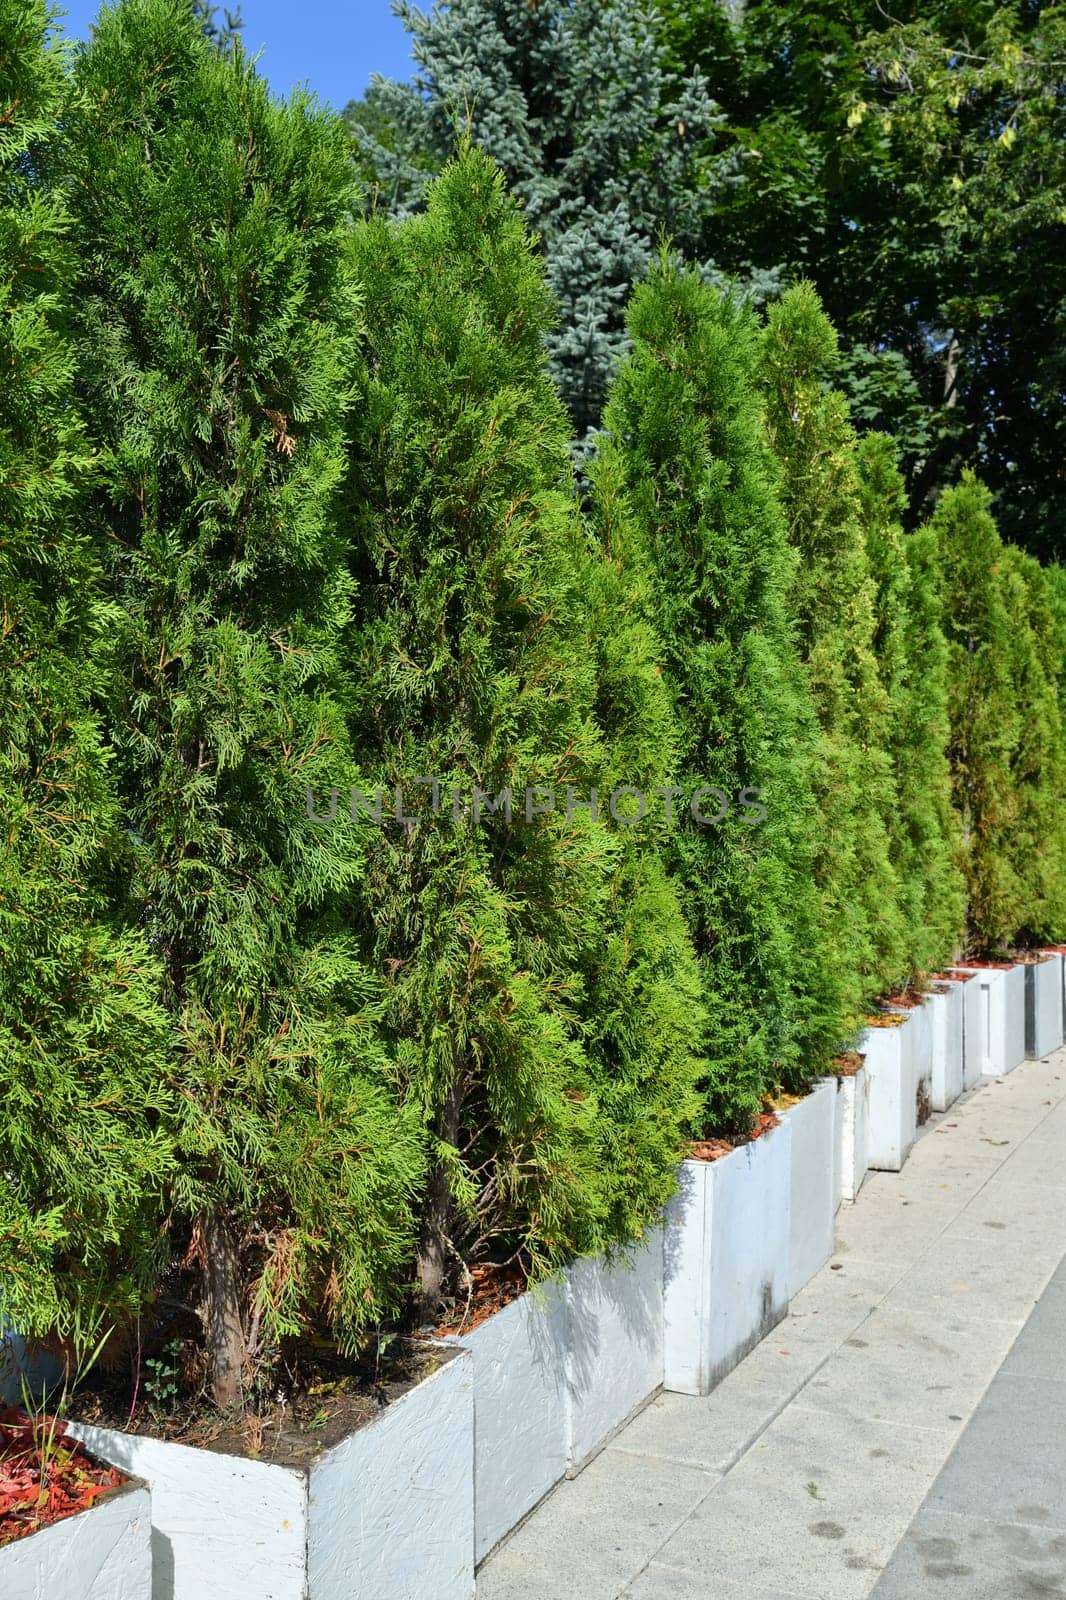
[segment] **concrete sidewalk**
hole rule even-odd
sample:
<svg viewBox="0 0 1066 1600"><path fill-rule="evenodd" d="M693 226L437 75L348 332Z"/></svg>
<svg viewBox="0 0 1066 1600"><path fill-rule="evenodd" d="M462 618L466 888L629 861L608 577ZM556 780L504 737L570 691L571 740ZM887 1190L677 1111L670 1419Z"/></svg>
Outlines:
<svg viewBox="0 0 1066 1600"><path fill-rule="evenodd" d="M863 1600L872 1593L1066 1252L1066 1051L989 1082L927 1126L902 1174L871 1174L856 1205L841 1209L834 1260L794 1299L789 1317L705 1400L663 1393L624 1429L577 1479L560 1485L479 1571L478 1600ZM886 1575L877 1600L921 1595L918 1574L938 1560L915 1539L948 1539L918 1525ZM981 1593L972 1587L936 1589L944 1600ZM1033 1350L1042 1349L1047 1328L1033 1320ZM1019 1595L1066 1593L1063 1587L1017 1589ZM948 1514L932 1498L922 1515ZM1036 1453L1051 1422L1031 1440ZM1059 1516L1046 1492L1042 1509Z"/></svg>

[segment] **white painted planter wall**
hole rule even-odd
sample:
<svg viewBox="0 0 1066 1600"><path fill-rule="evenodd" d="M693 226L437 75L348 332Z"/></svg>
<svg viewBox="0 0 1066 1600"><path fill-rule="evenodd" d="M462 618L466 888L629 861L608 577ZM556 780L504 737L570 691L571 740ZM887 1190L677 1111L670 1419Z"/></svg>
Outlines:
<svg viewBox="0 0 1066 1600"><path fill-rule="evenodd" d="M1063 1019L1062 996L1063 989L1062 956L1056 952L1048 952L1041 962L1025 965L1026 996L1026 1054L1029 1059L1041 1059L1061 1047L1063 1040Z"/></svg>
<svg viewBox="0 0 1066 1600"><path fill-rule="evenodd" d="M840 1199L854 1202L865 1179L868 1170L869 1132L869 1079L864 1066L856 1073L842 1076L838 1081L837 1099L838 1113L837 1124L839 1187Z"/></svg>
<svg viewBox="0 0 1066 1600"><path fill-rule="evenodd" d="M976 981L980 984L983 1000L983 1020L986 1047L983 1068L983 1076L1001 1076L1015 1069L1025 1057L1025 967L1021 963L1008 968L978 967Z"/></svg>
<svg viewBox="0 0 1066 1600"><path fill-rule="evenodd" d="M687 1160L680 1169L681 1190L667 1209L664 1274L665 1388L683 1393L706 1394L743 1358L788 1311L791 1186L791 1127L787 1120L758 1139L711 1163Z"/></svg>
<svg viewBox="0 0 1066 1600"><path fill-rule="evenodd" d="M963 999L963 1082L965 1090L970 1090L981 1082L988 1050L986 1034L987 1008L978 973L973 969L955 967Z"/></svg>
<svg viewBox="0 0 1066 1600"><path fill-rule="evenodd" d="M833 1093L833 1170L832 1187L834 1211L834 1219L842 1201L844 1151L843 1147L845 1110L841 1082L835 1076L822 1080L831 1086Z"/></svg>
<svg viewBox="0 0 1066 1600"><path fill-rule="evenodd" d="M924 1085L924 1094L931 1108L932 1104L933 1052L933 1033L932 1018L929 1008L924 1002L910 1009L910 1025L912 1036L912 1066L917 1105L917 1092L919 1084Z"/></svg>
<svg viewBox="0 0 1066 1600"><path fill-rule="evenodd" d="M834 1245L834 1223L837 1200L836 1081L822 1081L800 1102L783 1114L791 1128L790 1238L788 1296L793 1297L831 1257Z"/></svg>
<svg viewBox="0 0 1066 1600"><path fill-rule="evenodd" d="M871 1169L900 1171L916 1137L916 1096L917 1078L914 1065L912 1013L907 1013L899 1025L865 1029L858 1050L864 1057L868 1088L868 1165Z"/></svg>
<svg viewBox="0 0 1066 1600"><path fill-rule="evenodd" d="M87 1509L0 1549L0 1595L5 1600L148 1600L152 1573L150 1505L147 1488L135 1480L99 1498Z"/></svg>
<svg viewBox="0 0 1066 1600"><path fill-rule="evenodd" d="M569 1424L568 1470L576 1471L663 1385L663 1228L657 1227L631 1260L586 1257L567 1268L569 1327L566 1368Z"/></svg>
<svg viewBox="0 0 1066 1600"><path fill-rule="evenodd" d="M940 990L933 990L926 996L923 1008L927 1013L931 1032L931 1052L932 1070L930 1096L933 1109L940 1112L948 1109L964 1090L964 983L944 983Z"/></svg>
<svg viewBox="0 0 1066 1600"><path fill-rule="evenodd" d="M554 1281L518 1298L456 1341L468 1350L472 1361L474 1405L474 1493L475 1561L480 1562L566 1473L569 1459L570 1421L566 1372L569 1313L566 1286Z"/></svg>
<svg viewBox="0 0 1066 1600"><path fill-rule="evenodd" d="M464 1351L447 1350L447 1360L371 1422L320 1456L308 1469L294 1469L72 1422L69 1427L97 1456L147 1480L152 1498L152 1600L380 1600L471 1600L474 1594L473 1441L472 1358Z"/></svg>

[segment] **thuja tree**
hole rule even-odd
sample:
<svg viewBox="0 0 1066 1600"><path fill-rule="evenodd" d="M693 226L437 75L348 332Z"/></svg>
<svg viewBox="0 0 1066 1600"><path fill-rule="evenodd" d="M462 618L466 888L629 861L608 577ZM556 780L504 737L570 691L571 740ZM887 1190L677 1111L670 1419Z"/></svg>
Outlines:
<svg viewBox="0 0 1066 1600"><path fill-rule="evenodd" d="M865 546L856 444L844 398L824 385L836 354L836 338L812 288L804 283L790 290L770 309L763 358L769 437L781 465L784 503L790 540L798 557L791 602L808 679L824 736L817 792L819 819L815 849L817 875L849 980L848 1011L854 1020L865 998L896 986L906 974L906 929L899 902L899 879L890 857L890 819L898 802L887 745L888 702L876 657L876 591Z"/></svg>
<svg viewBox="0 0 1066 1600"><path fill-rule="evenodd" d="M965 916L965 890L960 863L961 840L958 815L952 804L948 746L947 647L942 627L936 542L927 529L905 536L902 525L907 496L892 440L872 432L859 441L860 486L867 553L876 589L874 648L888 702L884 734L895 784L896 805L889 814L890 857L898 878L909 974L916 979L948 961L962 938Z"/></svg>
<svg viewBox="0 0 1066 1600"><path fill-rule="evenodd" d="M1018 934L1022 943L1056 942L1066 935L1066 761L1058 680L1060 666L1058 628L1048 579L1036 558L1008 545L1004 547L1004 592L1010 616L1011 676L1020 711L1018 740L1013 754L1012 777L1016 793L1016 818L1011 838L1012 854L1025 899Z"/></svg>
<svg viewBox="0 0 1066 1600"><path fill-rule="evenodd" d="M0 1334L8 1320L26 1334L100 1332L102 1323L138 1309L159 1257L154 1242L169 1165L166 1029L155 999L157 972L144 942L108 915L107 864L121 849L122 834L99 726L88 699L98 669L100 632L114 620L100 602L99 573L79 524L90 454L72 399L72 356L66 333L73 268L62 205L49 183L48 155L64 93L64 58L44 40L54 18L44 2L0 0L0 831L0 1058L3 1062L3 1112L0 1127Z"/></svg>
<svg viewBox="0 0 1066 1600"><path fill-rule="evenodd" d="M307 813L306 788L343 783L351 768L343 719L331 691L350 588L333 528L359 315L345 261L353 190L344 129L305 97L278 104L239 49L214 50L181 0L132 0L105 11L78 66L65 155L80 263L77 291L83 391L100 451L100 487L89 509L120 611L112 623L113 740L134 855L125 896L158 949L177 1056L180 1164L170 1195L174 1243L195 1273L211 1394L225 1404L281 1338L318 1327L348 1342L385 1307L410 1245L409 1195L420 1170L420 1147L391 1098L378 1020L381 997L337 915L337 901L361 870L352 828L321 829Z"/></svg>
<svg viewBox="0 0 1066 1600"><path fill-rule="evenodd" d="M1019 811L1014 774L1024 715L1014 678L1015 648L1011 629L1016 626L1006 584L1005 551L989 509L990 495L972 474L965 474L959 484L943 493L930 524L938 548L943 597L943 623L948 645L949 747L954 803L960 816L968 903L968 936L973 949L990 953L1007 948L1025 919L1026 895L1013 846Z"/></svg>
<svg viewBox="0 0 1066 1600"><path fill-rule="evenodd" d="M633 347L611 391L594 477L606 549L614 555L628 510L641 557L651 572L646 599L661 640L666 677L679 728L678 809L685 821L667 840L701 966L706 1014L704 1044L707 1121L717 1128L748 1130L766 1089L816 1070L843 1036L843 987L834 950L824 936L822 901L813 880L814 774L819 732L788 621L787 594L796 576L763 423L758 374L760 332L754 315L666 256L634 297L628 324ZM692 798L702 815L720 816L713 826L694 826Z"/></svg>
<svg viewBox="0 0 1066 1600"><path fill-rule="evenodd" d="M682 919L651 847L609 817L609 790L656 773L661 756L624 737L641 716L671 746L661 707L642 702L655 668L625 659L626 642L645 649L629 612L624 640L609 635L610 577L598 567L574 501L568 425L543 354L552 305L529 235L492 162L469 151L429 190L426 213L400 225L373 217L357 230L357 254L367 307L369 359L353 421L349 518L358 600L347 647L350 722L364 768L364 796L354 802L370 844L367 876L352 904L371 959L387 976L386 1026L408 1103L416 1106L430 1136L433 1165L421 1221L419 1283L422 1316L432 1319L450 1282L462 1283L472 1260L518 1258L532 1269L634 1235L666 1198L683 1128L694 1109L699 986ZM615 800L621 817L638 808L632 796ZM599 815L584 808L598 788Z"/></svg>
<svg viewBox="0 0 1066 1600"><path fill-rule="evenodd" d="M650 7L627 0L572 0L530 5L527 0L460 0L425 11L403 0L395 8L411 35L417 72L410 83L375 80L365 100L347 108L360 166L379 202L400 216L419 204L427 178L450 158L458 131L467 132L500 165L541 241L550 285L560 306L559 322L547 332L555 374L580 438L598 422L610 376L625 341L625 309L631 286L647 269L659 231L667 229L680 247L695 250L726 179L708 145L718 115L698 73L674 79L666 71L658 21Z"/></svg>

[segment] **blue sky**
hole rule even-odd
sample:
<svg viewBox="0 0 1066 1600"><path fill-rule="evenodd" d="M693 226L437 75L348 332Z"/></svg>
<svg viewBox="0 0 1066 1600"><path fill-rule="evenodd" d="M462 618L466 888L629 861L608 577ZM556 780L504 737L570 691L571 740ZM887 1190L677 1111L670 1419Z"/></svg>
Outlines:
<svg viewBox="0 0 1066 1600"><path fill-rule="evenodd" d="M408 34L391 13L389 0L242 0L241 11L245 23L244 38L250 50L264 49L259 66L277 92L285 93L302 80L338 109L363 91L372 72L399 77L409 75ZM84 37L100 6L100 0L65 0L65 30L76 37Z"/></svg>

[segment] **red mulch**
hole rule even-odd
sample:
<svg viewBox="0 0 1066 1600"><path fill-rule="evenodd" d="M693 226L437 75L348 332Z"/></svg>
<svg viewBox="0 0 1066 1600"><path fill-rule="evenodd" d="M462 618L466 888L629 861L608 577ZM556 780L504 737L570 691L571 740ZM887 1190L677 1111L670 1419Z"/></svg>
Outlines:
<svg viewBox="0 0 1066 1600"><path fill-rule="evenodd" d="M948 982L969 982L976 973L973 968L954 967L946 972L934 974L935 978Z"/></svg>
<svg viewBox="0 0 1066 1600"><path fill-rule="evenodd" d="M924 999L924 993L919 989L913 986L901 992L884 997L882 1004L889 1006L900 1007L909 1010L921 1005Z"/></svg>
<svg viewBox="0 0 1066 1600"><path fill-rule="evenodd" d="M881 1028L892 1028L902 1026L906 1020L906 1016L898 1012L883 1012L868 1014L863 1020L868 1027Z"/></svg>
<svg viewBox="0 0 1066 1600"><path fill-rule="evenodd" d="M988 958L966 958L961 960L956 964L962 968L1008 970L1016 964L1013 960L1003 960Z"/></svg>
<svg viewBox="0 0 1066 1600"><path fill-rule="evenodd" d="M856 1052L845 1052L832 1058L829 1064L830 1072L838 1077L853 1076L861 1070L864 1064L864 1057Z"/></svg>
<svg viewBox="0 0 1066 1600"><path fill-rule="evenodd" d="M753 1142L774 1127L779 1125L780 1119L772 1112L764 1112L759 1115L752 1131L746 1138L740 1135L729 1140L721 1138L710 1138L694 1142L688 1149L686 1153L687 1158L699 1161L715 1161L730 1153L739 1146Z"/></svg>
<svg viewBox="0 0 1066 1600"><path fill-rule="evenodd" d="M44 1415L33 1420L17 1407L0 1404L0 1547L85 1510L97 1498L127 1481L115 1468L99 1465L88 1456L79 1442L67 1436L64 1424Z"/></svg>
<svg viewBox="0 0 1066 1600"><path fill-rule="evenodd" d="M737 1147L728 1140L713 1138L693 1143L687 1153L687 1157L692 1160L712 1162L732 1152Z"/></svg>
<svg viewBox="0 0 1066 1600"><path fill-rule="evenodd" d="M465 1295L459 1295L455 1303L435 1331L437 1335L457 1334L460 1330L468 1333L516 1299L527 1289L527 1274L520 1264L501 1266L489 1262L472 1266L470 1273L473 1286L468 1307Z"/></svg>

